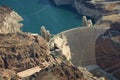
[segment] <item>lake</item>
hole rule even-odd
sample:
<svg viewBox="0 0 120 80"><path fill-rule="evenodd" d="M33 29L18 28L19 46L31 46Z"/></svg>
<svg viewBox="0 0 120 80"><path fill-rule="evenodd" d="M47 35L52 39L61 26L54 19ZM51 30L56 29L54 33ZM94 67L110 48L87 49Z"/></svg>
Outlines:
<svg viewBox="0 0 120 80"><path fill-rule="evenodd" d="M48 29L52 34L55 34L65 30L81 26L81 24L82 16L78 14L76 10L70 6L57 6L53 4L50 0L0 0L0 5L6 5L10 7L16 11L19 15L23 17L24 20L22 22L24 25L22 29L23 31L28 32L36 33L40 33L40 28L41 26L45 26L47 30Z"/></svg>

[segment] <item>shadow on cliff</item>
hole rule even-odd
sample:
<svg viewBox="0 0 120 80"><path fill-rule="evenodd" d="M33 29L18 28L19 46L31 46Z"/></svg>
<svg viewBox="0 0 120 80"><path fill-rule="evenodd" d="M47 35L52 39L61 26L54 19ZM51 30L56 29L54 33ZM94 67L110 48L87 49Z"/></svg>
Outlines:
<svg viewBox="0 0 120 80"><path fill-rule="evenodd" d="M119 72L120 68L120 23L118 22L114 22L116 23L112 23L110 26L110 30L109 28L104 34L102 34L97 38L95 46L97 47L95 47L96 49L95 48L96 53L96 60L98 65L109 73L113 75L117 78L120 79L120 70Z"/></svg>

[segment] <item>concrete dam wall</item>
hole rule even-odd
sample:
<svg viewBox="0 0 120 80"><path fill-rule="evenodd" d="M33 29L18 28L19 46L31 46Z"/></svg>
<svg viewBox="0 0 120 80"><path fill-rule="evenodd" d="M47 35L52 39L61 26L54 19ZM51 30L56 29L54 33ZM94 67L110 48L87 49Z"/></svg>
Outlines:
<svg viewBox="0 0 120 80"><path fill-rule="evenodd" d="M56 46L58 49L57 48L58 54L60 53L66 56L68 60L72 61L73 64L77 66L83 66L83 67L96 64L95 49L95 42L98 36L103 33L107 30L106 28L96 27L78 27L80 28L76 28L69 30L63 32L58 34L52 38L50 42L49 41L50 47L51 49ZM59 49L61 50L58 50Z"/></svg>

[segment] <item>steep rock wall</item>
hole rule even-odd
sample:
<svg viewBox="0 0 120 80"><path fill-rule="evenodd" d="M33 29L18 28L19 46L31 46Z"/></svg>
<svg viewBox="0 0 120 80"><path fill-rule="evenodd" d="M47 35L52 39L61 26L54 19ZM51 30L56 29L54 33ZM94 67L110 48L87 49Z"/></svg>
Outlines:
<svg viewBox="0 0 120 80"><path fill-rule="evenodd" d="M101 16L101 12L99 10L92 8L86 7L85 4L82 3L77 0L74 1L74 6L76 10L77 10L79 14L82 14L96 19L97 18Z"/></svg>
<svg viewBox="0 0 120 80"><path fill-rule="evenodd" d="M101 66L101 68L105 69L106 71L110 73L116 77L120 80L120 75L119 77L120 73L120 23L115 23L113 24L112 24L110 29L108 30L103 34L102 34L97 38L96 43L96 56L97 64Z"/></svg>

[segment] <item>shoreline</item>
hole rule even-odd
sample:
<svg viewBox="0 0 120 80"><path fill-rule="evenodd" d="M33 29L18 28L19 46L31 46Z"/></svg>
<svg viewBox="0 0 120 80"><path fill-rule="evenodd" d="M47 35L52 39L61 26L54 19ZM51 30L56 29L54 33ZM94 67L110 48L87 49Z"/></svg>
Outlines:
<svg viewBox="0 0 120 80"><path fill-rule="evenodd" d="M64 4L64 0L51 0L57 5L70 5L74 7L81 16L82 13L82 15L91 17L91 18L95 19L96 22L95 23L96 27L97 25L101 25L103 27L110 26L110 24L116 22L120 22L119 20L120 18L120 1L114 1L108 2L110 1L106 2L108 1L97 1L99 2L95 1L94 2L90 1L86 1L88 0L81 2L83 1L79 2L79 0L68 0L66 0L71 2L72 1L74 2L71 4L69 2L67 3L65 2ZM109 19L105 20L107 19L103 19L107 17L107 16L112 17L114 16L112 15L117 15L113 17L117 18L119 17L119 18L118 20L115 21L111 19L113 18ZM111 9L108 8L110 7Z"/></svg>

